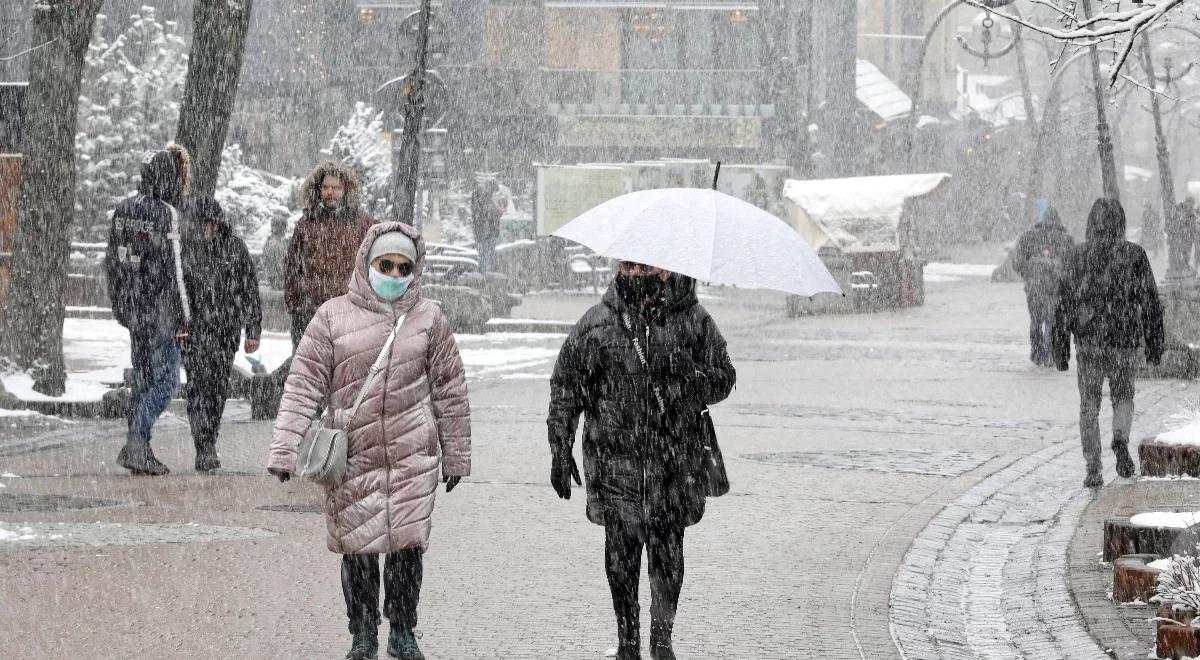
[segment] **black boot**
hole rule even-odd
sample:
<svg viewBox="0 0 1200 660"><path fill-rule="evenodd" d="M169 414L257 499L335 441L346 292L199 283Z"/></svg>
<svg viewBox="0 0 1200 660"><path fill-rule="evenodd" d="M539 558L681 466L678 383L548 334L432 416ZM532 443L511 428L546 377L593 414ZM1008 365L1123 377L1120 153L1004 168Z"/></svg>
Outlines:
<svg viewBox="0 0 1200 660"><path fill-rule="evenodd" d="M656 620L651 623L650 644L650 655L652 660L677 660L672 648L673 622L664 620Z"/></svg>
<svg viewBox="0 0 1200 660"><path fill-rule="evenodd" d="M118 455L117 460L118 465L129 470L132 474L139 475L161 476L169 473L167 466L156 459L150 448L148 439L140 438L130 435Z"/></svg>
<svg viewBox="0 0 1200 660"><path fill-rule="evenodd" d="M417 644L415 635L412 629L406 629L393 625L390 629L387 651L389 656L403 660L426 660Z"/></svg>
<svg viewBox="0 0 1200 660"><path fill-rule="evenodd" d="M1135 476L1136 467L1128 451L1128 439L1117 437L1113 441L1111 446L1116 460L1116 469L1119 476L1123 478L1129 478Z"/></svg>
<svg viewBox="0 0 1200 660"><path fill-rule="evenodd" d="M209 472L220 468L221 464L215 446L215 440L196 442L196 447L195 470L198 472Z"/></svg>
<svg viewBox="0 0 1200 660"><path fill-rule="evenodd" d="M378 637L376 631L354 633L351 650L345 656L347 660L376 660L378 651Z"/></svg>
<svg viewBox="0 0 1200 660"><path fill-rule="evenodd" d="M1098 488L1103 486L1104 482L1100 463L1087 465L1087 472L1084 483L1084 486L1088 488Z"/></svg>
<svg viewBox="0 0 1200 660"><path fill-rule="evenodd" d="M637 605L625 616L618 616L617 620L618 628L618 644L616 656L616 660L641 660L640 650L640 609Z"/></svg>

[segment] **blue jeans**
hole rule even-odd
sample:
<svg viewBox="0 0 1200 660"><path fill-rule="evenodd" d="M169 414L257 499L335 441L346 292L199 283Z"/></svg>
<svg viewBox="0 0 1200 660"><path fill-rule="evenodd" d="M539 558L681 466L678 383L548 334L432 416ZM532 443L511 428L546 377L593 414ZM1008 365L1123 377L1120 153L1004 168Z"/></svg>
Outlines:
<svg viewBox="0 0 1200 660"><path fill-rule="evenodd" d="M131 330L130 334L133 369L133 380L128 411L128 430L131 438L148 442L155 422L164 410L177 389L179 382L180 352L173 332L165 328Z"/></svg>
<svg viewBox="0 0 1200 660"><path fill-rule="evenodd" d="M498 242L498 238L485 238L478 241L479 263L479 271L485 273L492 272L493 268L494 254Z"/></svg>

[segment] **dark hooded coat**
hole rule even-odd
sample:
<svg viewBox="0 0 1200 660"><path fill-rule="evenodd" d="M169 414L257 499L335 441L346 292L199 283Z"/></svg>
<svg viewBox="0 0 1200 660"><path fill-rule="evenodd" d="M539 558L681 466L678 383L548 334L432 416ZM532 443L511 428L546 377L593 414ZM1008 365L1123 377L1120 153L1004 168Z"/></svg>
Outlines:
<svg viewBox="0 0 1200 660"><path fill-rule="evenodd" d="M235 352L243 330L247 339L257 339L261 336L262 314L255 268L245 243L235 235L216 202L207 197L195 201L194 211L197 222L215 222L218 234L212 239L205 239L198 226L189 232L183 245L184 271L192 309L190 332L193 341L209 343L224 350Z"/></svg>
<svg viewBox="0 0 1200 660"><path fill-rule="evenodd" d="M1050 296L1057 294L1065 264L1074 246L1074 242L1062 223L1056 211L1049 209L1042 221L1021 236L1013 252L1012 262L1014 269L1025 281L1025 289L1028 294Z"/></svg>
<svg viewBox="0 0 1200 660"><path fill-rule="evenodd" d="M130 330L148 330L152 328L182 326L185 322L171 239L172 216L182 202L183 192L178 160L171 152L164 150L153 153L142 165L139 192L120 203L112 214L107 249L104 263L111 306L115 319Z"/></svg>
<svg viewBox="0 0 1200 660"><path fill-rule="evenodd" d="M1079 344L1100 348L1135 348L1144 343L1147 359L1153 363L1161 359L1165 340L1162 309L1149 259L1141 247L1125 239L1126 221L1123 209L1117 200L1098 199L1093 206L1088 219L1086 242L1074 248L1068 261L1062 282L1054 329L1054 357L1057 368L1065 370L1069 362L1071 334Z"/></svg>
<svg viewBox="0 0 1200 660"><path fill-rule="evenodd" d="M679 528L697 523L704 513L705 495L699 483L705 431L704 408L726 399L735 384L736 374L727 352L726 343L712 318L697 300L693 279L672 275L662 305L648 312L629 305L618 295L616 284L578 321L562 347L552 376L548 431L551 447L572 448L580 414L584 416L583 451L587 496L587 516L593 523L645 524ZM644 369L622 320L627 313L634 331L642 342L650 369ZM652 388L657 383L666 400L667 414L660 414ZM681 362L689 366L686 374L673 367Z"/></svg>

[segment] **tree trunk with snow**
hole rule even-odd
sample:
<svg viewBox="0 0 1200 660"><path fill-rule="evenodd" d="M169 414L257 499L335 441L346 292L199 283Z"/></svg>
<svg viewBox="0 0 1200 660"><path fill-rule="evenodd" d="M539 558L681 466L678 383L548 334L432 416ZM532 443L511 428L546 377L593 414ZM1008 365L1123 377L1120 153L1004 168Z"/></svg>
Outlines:
<svg viewBox="0 0 1200 660"><path fill-rule="evenodd" d="M62 346L64 290L70 242L76 174L74 143L83 66L96 17L104 0L45 0L34 5L28 86L22 142L23 180L13 258L10 294L3 327L3 351L22 368L33 368L34 390L50 396L60 396L65 390L65 370Z"/></svg>
<svg viewBox="0 0 1200 660"><path fill-rule="evenodd" d="M192 158L194 174L191 190L196 194L212 195L215 191L222 153L236 96L251 13L252 0L197 0L194 7L194 27L192 48L176 140L188 149Z"/></svg>

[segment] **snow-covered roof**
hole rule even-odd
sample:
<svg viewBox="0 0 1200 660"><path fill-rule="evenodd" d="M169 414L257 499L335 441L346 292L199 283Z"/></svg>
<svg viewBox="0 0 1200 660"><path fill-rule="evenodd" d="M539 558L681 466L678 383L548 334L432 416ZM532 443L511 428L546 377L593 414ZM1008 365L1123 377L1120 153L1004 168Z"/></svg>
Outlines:
<svg viewBox="0 0 1200 660"><path fill-rule="evenodd" d="M913 104L910 97L868 60L857 59L857 97L860 101L884 120L889 121L911 114Z"/></svg>
<svg viewBox="0 0 1200 660"><path fill-rule="evenodd" d="M815 250L828 244L847 250L897 246L896 234L905 200L931 193L952 175L945 173L882 176L819 180L786 180L783 192L789 222Z"/></svg>

